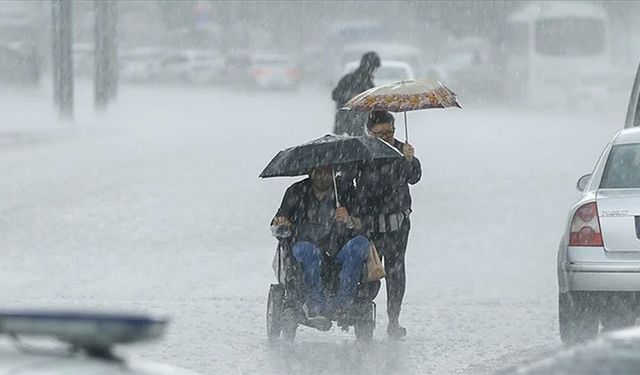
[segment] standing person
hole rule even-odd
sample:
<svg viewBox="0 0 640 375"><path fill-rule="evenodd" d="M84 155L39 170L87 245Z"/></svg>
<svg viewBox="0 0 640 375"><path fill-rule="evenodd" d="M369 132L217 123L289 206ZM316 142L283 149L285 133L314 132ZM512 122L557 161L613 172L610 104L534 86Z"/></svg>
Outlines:
<svg viewBox="0 0 640 375"><path fill-rule="evenodd" d="M373 137L380 138L397 149L404 157L393 161L385 160L369 162L362 167L356 178L357 194L360 206L360 217L369 234L369 238L373 241L384 261L386 277L388 325L387 332L390 337L397 338L406 336L407 330L398 323L406 285L405 264L405 255L410 227L411 199L409 185L413 185L421 180L421 162L414 156L414 149L410 144L401 142L394 138L395 130L395 118L387 111L373 111L367 123L368 134Z"/></svg>
<svg viewBox="0 0 640 375"><path fill-rule="evenodd" d="M340 135L344 134L356 136L364 135L364 130L368 113L360 111L341 111L340 108L344 106L351 98L369 89L374 87L373 79L373 75L376 69L381 65L379 56L374 52L367 52L362 57L360 65L355 71L344 76L339 82L337 86L332 93L332 97L336 104L336 113L335 118L334 133Z"/></svg>

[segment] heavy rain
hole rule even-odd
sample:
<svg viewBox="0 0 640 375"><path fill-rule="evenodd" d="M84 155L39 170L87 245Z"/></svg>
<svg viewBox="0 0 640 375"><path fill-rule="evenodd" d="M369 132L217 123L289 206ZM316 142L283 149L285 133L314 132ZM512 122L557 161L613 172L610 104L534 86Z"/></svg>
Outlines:
<svg viewBox="0 0 640 375"><path fill-rule="evenodd" d="M640 333L632 329L640 309L640 174L640 134L629 128L636 127L640 82L634 82L640 57L640 1L384 1L36 0L0 2L0 248L2 252L0 307L0 371L17 371L14 356L39 355L14 344L18 339L38 348L43 334L35 322L24 336L8 326L9 312L32 311L151 314L169 321L163 336L151 341L105 347L100 337L61 340L71 344L66 360L81 348L86 358L116 358L134 373L267 374L445 374L635 372L620 361L640 358ZM175 372L133 372L137 360L175 366ZM34 373L58 367L33 364Z"/></svg>

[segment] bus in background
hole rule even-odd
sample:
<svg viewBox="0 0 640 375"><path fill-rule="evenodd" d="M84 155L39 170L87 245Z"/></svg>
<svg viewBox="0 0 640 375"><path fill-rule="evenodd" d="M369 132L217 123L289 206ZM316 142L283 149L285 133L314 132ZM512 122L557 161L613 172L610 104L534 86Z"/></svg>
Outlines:
<svg viewBox="0 0 640 375"><path fill-rule="evenodd" d="M611 57L609 18L603 8L596 4L584 2L541 2L530 3L509 17L503 48L505 81L507 88L506 92L528 104L550 106L558 105L574 107L591 106L608 100L610 91L617 80Z"/></svg>

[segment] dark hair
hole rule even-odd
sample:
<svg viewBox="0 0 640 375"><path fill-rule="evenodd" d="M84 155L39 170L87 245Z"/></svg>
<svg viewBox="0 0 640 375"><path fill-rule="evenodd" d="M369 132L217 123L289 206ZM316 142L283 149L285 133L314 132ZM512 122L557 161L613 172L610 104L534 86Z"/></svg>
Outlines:
<svg viewBox="0 0 640 375"><path fill-rule="evenodd" d="M380 58L376 52L371 51L366 53L362 56L360 65L366 70L371 72L377 68L381 66L381 62Z"/></svg>
<svg viewBox="0 0 640 375"><path fill-rule="evenodd" d="M387 111L372 111L369 116L367 123L367 130L371 130L374 126L379 124L390 123L394 126L395 119L391 113Z"/></svg>

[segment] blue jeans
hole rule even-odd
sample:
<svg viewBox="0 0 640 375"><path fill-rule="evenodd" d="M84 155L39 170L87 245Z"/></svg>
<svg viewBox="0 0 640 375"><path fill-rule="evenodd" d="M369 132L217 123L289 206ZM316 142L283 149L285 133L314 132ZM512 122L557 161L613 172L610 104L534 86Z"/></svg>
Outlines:
<svg viewBox="0 0 640 375"><path fill-rule="evenodd" d="M357 284L360 278L364 264L369 254L370 242L365 236L356 236L347 242L334 258L341 266L339 288L333 306L347 308L352 305L355 296ZM293 257L302 265L304 276L304 281L307 288L308 306L311 313L317 314L328 307L327 301L321 279L322 253L312 242L301 241L294 244L292 250Z"/></svg>

